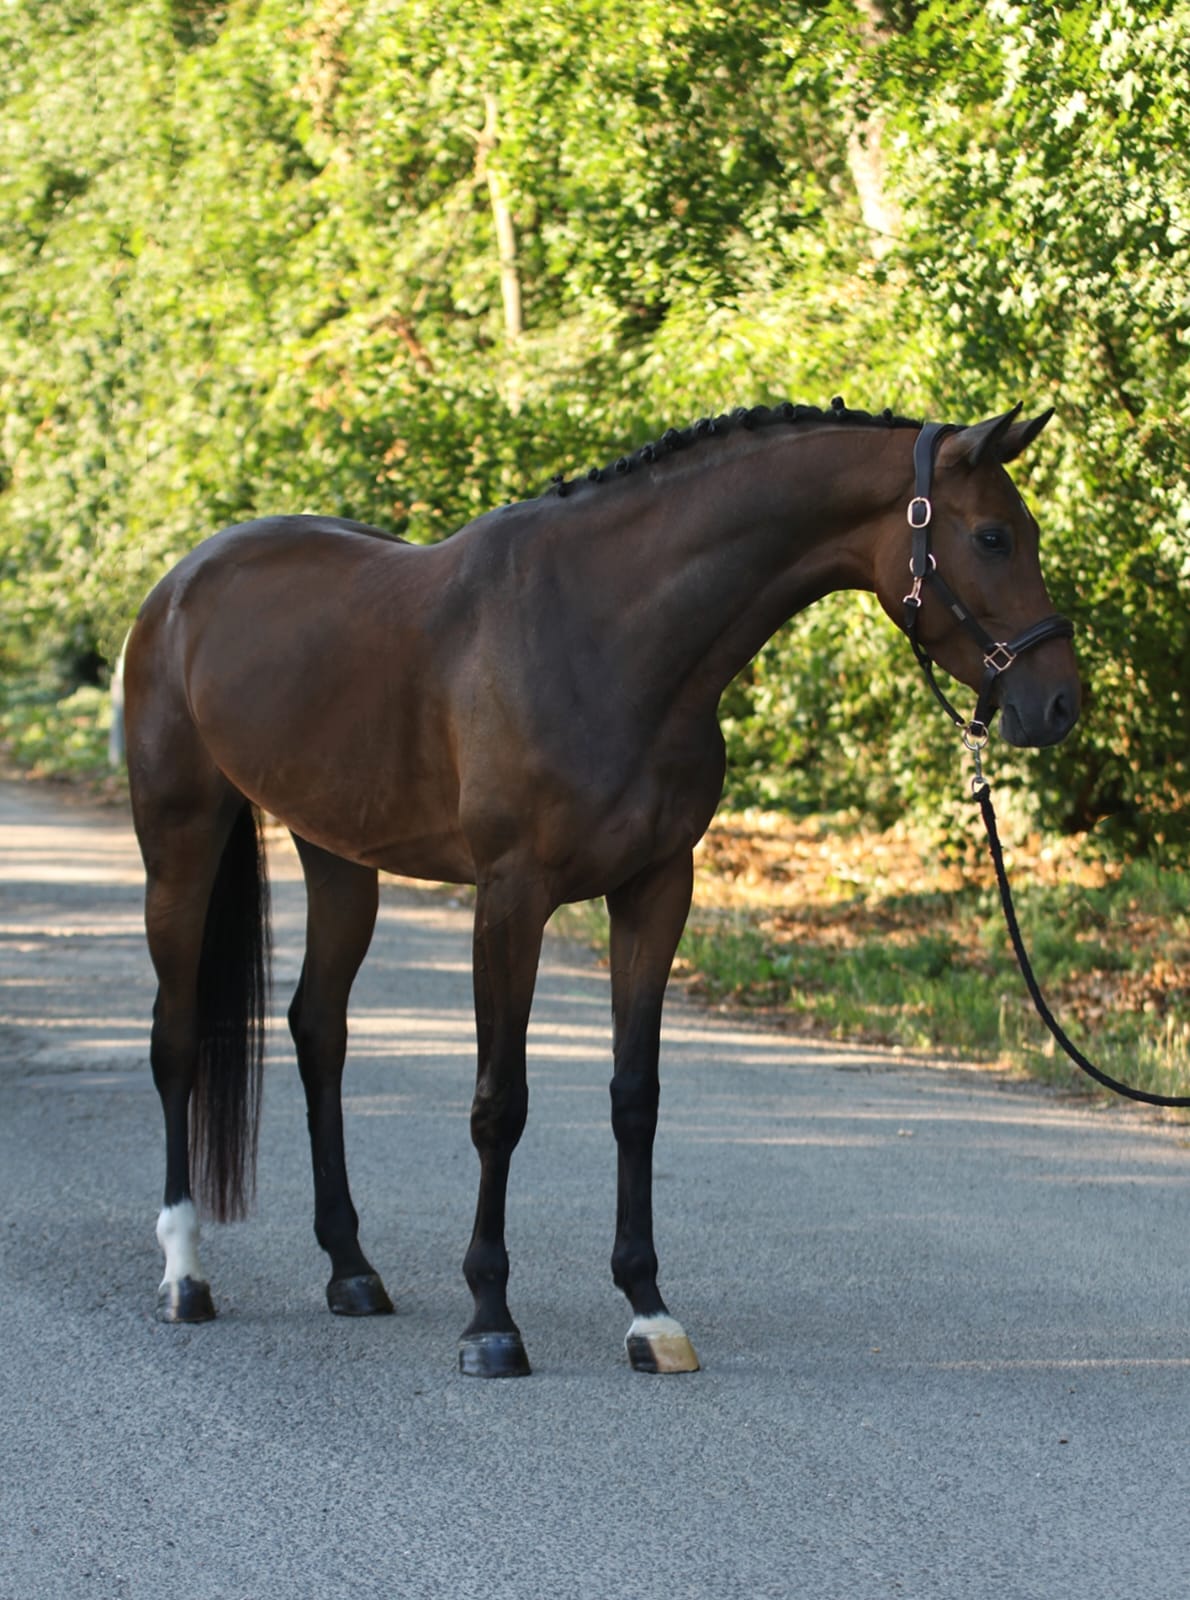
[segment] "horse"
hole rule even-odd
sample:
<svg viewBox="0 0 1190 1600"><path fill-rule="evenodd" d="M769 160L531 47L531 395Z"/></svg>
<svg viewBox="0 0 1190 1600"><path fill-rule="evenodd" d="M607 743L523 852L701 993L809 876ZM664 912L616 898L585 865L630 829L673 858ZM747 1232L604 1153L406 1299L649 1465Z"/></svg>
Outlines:
<svg viewBox="0 0 1190 1600"><path fill-rule="evenodd" d="M199 1203L216 1221L243 1216L253 1192L268 974L267 880L259 831L263 811L292 831L308 890L307 946L288 1018L308 1107L316 1238L331 1262L326 1302L340 1316L388 1314L393 1303L362 1247L346 1169L341 1104L349 993L374 931L379 871L475 887L473 974L478 1066L469 1129L479 1162L478 1206L462 1269L474 1306L458 1346L464 1375L518 1377L531 1369L509 1305L504 1203L511 1158L527 1120L526 1035L545 921L560 904L604 896L609 914L612 1041L611 1120L619 1161L612 1275L633 1313L625 1344L632 1369L670 1374L698 1369L693 1343L660 1294L652 1219L652 1154L658 1114L660 1019L671 965L692 899L693 851L717 810L726 770L717 706L726 687L783 622L832 590L871 590L921 653L979 693L1011 745L1041 747L1061 741L1077 720L1081 689L1067 621L1052 616L1039 562L1039 529L1006 471L1052 415L1020 420L1021 407L969 427L849 410L839 398L829 410L786 404L702 419L583 477L557 477L539 496L491 510L435 545L418 546L357 522L316 515L276 515L226 528L196 546L148 595L126 645L125 676L127 759L134 824L146 870L146 937L157 980L149 1058L165 1121L165 1190L156 1230L165 1261L156 1314L172 1324L207 1321L216 1311L199 1259Z"/></svg>

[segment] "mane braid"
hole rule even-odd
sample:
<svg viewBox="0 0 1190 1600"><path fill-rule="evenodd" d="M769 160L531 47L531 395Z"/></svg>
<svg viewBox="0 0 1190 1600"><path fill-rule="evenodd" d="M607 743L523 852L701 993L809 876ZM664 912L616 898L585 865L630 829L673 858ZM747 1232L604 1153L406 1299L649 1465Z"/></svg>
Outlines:
<svg viewBox="0 0 1190 1600"><path fill-rule="evenodd" d="M681 429L670 428L658 439L644 444L630 455L621 456L605 467L594 467L581 477L569 479L561 472L552 477L550 487L562 498L584 482L600 483L610 478L626 476L640 465L655 463L711 438L721 437L740 430L749 431L780 424L802 425L828 423L859 426L883 426L891 428L921 428L921 420L894 415L890 408L876 414L847 408L842 397L834 397L829 409L786 401L775 406L741 407L714 417L707 416Z"/></svg>

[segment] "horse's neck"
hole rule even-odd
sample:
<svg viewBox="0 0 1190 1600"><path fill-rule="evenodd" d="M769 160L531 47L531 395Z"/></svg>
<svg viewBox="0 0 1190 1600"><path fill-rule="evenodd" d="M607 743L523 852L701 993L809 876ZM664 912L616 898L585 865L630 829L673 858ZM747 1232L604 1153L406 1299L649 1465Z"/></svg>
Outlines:
<svg viewBox="0 0 1190 1600"><path fill-rule="evenodd" d="M687 691L713 700L786 619L834 589L874 587L873 527L900 484L904 439L891 441L889 431L835 428L773 435L732 450L709 441L705 457L670 475L659 473L654 482L608 486L601 502L598 485L579 520L590 523L575 550L591 608L605 611L625 673L664 700Z"/></svg>

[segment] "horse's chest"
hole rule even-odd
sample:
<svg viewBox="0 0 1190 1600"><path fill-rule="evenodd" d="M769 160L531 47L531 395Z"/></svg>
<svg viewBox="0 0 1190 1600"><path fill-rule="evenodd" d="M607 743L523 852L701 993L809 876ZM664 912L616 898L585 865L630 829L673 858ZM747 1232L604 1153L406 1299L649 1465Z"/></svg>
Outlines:
<svg viewBox="0 0 1190 1600"><path fill-rule="evenodd" d="M656 754L627 771L617 768L602 775L590 773L584 786L560 786L552 805L545 802L539 813L537 853L557 882L559 898L578 899L603 894L653 863L694 847L709 822L721 791L722 767L710 750L699 760L664 761Z"/></svg>
<svg viewBox="0 0 1190 1600"><path fill-rule="evenodd" d="M519 858L549 881L558 901L600 896L654 861L691 847L703 833L717 803L723 778L723 745L714 716L696 717L674 709L659 717L629 700L608 676L603 694L581 693L570 680L529 680L508 670L493 694L491 681L471 699L471 714L460 720L460 822L481 878L487 868Z"/></svg>

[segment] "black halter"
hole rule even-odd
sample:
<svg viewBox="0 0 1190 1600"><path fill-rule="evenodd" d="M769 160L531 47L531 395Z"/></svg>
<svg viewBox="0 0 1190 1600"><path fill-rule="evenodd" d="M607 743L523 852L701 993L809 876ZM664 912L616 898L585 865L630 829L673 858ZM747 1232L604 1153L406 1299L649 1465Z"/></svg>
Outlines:
<svg viewBox="0 0 1190 1600"><path fill-rule="evenodd" d="M994 641L938 572L936 560L930 549L930 529L933 513L931 491L935 459L940 440L957 429L952 425L925 422L914 445L915 490L906 515L913 534L910 569L914 584L904 599L904 628L928 684L940 704L969 740L982 743L988 732L992 696L997 680L1024 651L1051 638L1071 638L1074 630L1070 620L1056 613L1033 624L1010 642ZM983 652L985 670L973 717L968 721L959 713L937 683L932 659L917 635L923 584L928 583Z"/></svg>
<svg viewBox="0 0 1190 1600"><path fill-rule="evenodd" d="M1101 1085L1132 1100L1161 1107L1190 1108L1190 1096L1168 1096L1141 1090L1120 1082L1095 1065L1072 1043L1045 1002L1024 945L1013 903L989 787L982 770L982 749L987 740L991 693L996 680L1023 651L1047 639L1073 637L1073 624L1056 613L1034 624L1009 643L994 641L940 576L928 543L932 514L930 493L936 449L944 435L957 430L948 425L925 423L914 448L915 492L907 513L913 537L910 567L914 585L904 598L905 630L933 693L959 729L974 758L973 798L979 803L987 831L998 886L1012 946L1037 1013L1070 1059ZM923 584L928 581L961 624L984 650L985 671L973 720L966 723L940 689L934 677L933 663L916 634Z"/></svg>

